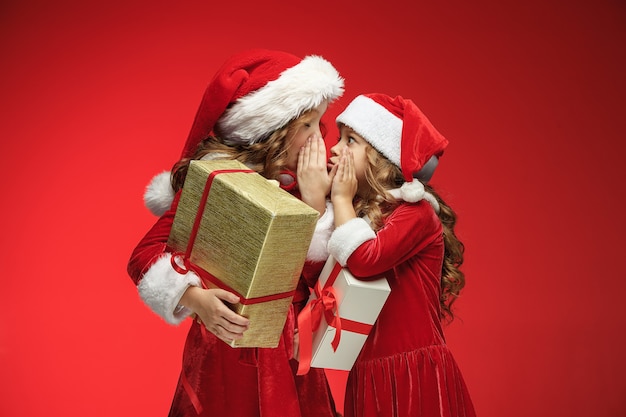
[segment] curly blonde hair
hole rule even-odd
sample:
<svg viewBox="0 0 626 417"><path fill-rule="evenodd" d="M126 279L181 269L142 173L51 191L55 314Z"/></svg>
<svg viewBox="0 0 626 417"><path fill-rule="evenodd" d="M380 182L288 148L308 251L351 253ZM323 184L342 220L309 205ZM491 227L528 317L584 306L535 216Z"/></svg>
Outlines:
<svg viewBox="0 0 626 417"><path fill-rule="evenodd" d="M389 194L388 190L401 186L404 180L401 170L368 144L366 152L367 164L364 176L370 187L370 194L363 196L355 203L355 210L358 216L368 215L373 228L376 232L383 226L385 218L401 203ZM440 301L442 316L448 323L453 321L454 317L452 305L458 297L465 284L465 275L460 269L464 259L464 245L456 235L455 230L457 215L434 190L432 186L425 184L425 189L435 197L439 203L440 209L438 216L442 224L445 249L442 267Z"/></svg>
<svg viewBox="0 0 626 417"><path fill-rule="evenodd" d="M297 132L305 123L305 118L314 110L309 110L290 122L285 126L275 131L264 141L248 145L226 145L218 136L212 135L201 141L192 157L179 160L173 167L171 181L175 193L182 189L190 161L200 159L206 155L212 153L219 154L219 159L235 159L246 165L268 179L278 179L279 173L287 168L287 151Z"/></svg>

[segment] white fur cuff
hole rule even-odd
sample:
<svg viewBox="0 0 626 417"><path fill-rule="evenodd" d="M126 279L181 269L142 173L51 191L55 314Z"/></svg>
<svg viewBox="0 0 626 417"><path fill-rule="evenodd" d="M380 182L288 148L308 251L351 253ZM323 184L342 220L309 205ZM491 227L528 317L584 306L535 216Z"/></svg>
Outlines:
<svg viewBox="0 0 626 417"><path fill-rule="evenodd" d="M328 249L330 253L342 266L346 265L348 259L355 250L363 243L376 237L375 233L364 219L360 218L355 218L335 229L330 238L328 245Z"/></svg>
<svg viewBox="0 0 626 417"><path fill-rule="evenodd" d="M152 265L144 275L138 285L138 289L140 297L148 307L170 324L178 325L187 317L192 313L189 309L178 309L176 308L183 294L189 286L201 286L200 278L194 273L190 271L184 275L177 272L171 267L171 253L166 253Z"/></svg>
<svg viewBox="0 0 626 417"><path fill-rule="evenodd" d="M311 243L309 247L306 259L309 261L317 262L326 261L329 255L327 245L334 227L334 213L332 203L327 200L326 203L326 212L318 219Z"/></svg>

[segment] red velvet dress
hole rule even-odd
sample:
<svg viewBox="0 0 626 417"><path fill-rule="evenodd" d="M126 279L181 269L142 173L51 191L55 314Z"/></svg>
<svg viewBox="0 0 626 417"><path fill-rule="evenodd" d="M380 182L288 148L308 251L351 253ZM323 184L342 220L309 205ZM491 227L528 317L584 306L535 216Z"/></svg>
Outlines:
<svg viewBox="0 0 626 417"><path fill-rule="evenodd" d="M404 203L391 214L380 231L376 235L364 229L369 227L363 219L354 219L334 231L329 244L329 252L338 259L347 260L347 266L356 278L384 274L388 280L391 292L355 364L349 373L345 399L345 417L413 417L417 416L438 417L470 417L476 415L462 375L446 343L440 319L440 280L444 251L442 225L429 203L423 200L415 204Z"/></svg>
<svg viewBox="0 0 626 417"><path fill-rule="evenodd" d="M337 414L326 377L322 369L314 370L303 376L296 376L297 362L291 359L293 350L293 330L295 326L295 314L306 302L309 294L308 285L313 285L323 263L307 264L306 273L301 279L278 348L232 348L194 321L187 336L183 354L183 366L169 415L174 416L285 417L333 417ZM167 252L166 244L172 224L178 200L178 195L170 210L159 219L134 250L128 265L128 272L137 285ZM159 284L148 289L148 297L172 298L168 291L168 280L183 279L175 274L173 271L157 272ZM196 396L203 411L198 414L190 396L191 390ZM308 284L305 276L310 278Z"/></svg>

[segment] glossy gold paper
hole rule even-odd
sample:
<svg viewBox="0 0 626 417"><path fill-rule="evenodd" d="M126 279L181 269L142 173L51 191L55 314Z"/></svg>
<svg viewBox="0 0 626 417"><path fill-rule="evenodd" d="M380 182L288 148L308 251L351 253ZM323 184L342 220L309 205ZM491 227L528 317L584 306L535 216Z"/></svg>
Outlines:
<svg viewBox="0 0 626 417"><path fill-rule="evenodd" d="M176 250L185 253L198 209L202 211L202 218L190 257L191 262L214 276L247 299L293 291L296 287L319 214L318 212L256 173L220 173L213 178L205 208L198 207L210 173L216 170L247 169L244 165L236 161L191 161L168 242ZM250 319L250 327L244 334L244 338L233 342L231 346L248 347L277 347L292 299L291 297L248 305L237 304L232 306L234 311Z"/></svg>

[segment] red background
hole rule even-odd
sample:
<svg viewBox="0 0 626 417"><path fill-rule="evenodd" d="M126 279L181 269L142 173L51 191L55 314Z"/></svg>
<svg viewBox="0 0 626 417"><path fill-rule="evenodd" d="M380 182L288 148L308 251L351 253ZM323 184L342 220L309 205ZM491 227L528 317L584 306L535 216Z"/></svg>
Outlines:
<svg viewBox="0 0 626 417"><path fill-rule="evenodd" d="M512 5L498 0L427 2L423 1L293 2L274 7L259 1L218 2L114 1L3 1L0 7L0 112L2 201L2 315L0 319L0 416L151 416L166 415L179 370L186 325L170 327L143 306L124 268L132 248L155 219L143 207L141 195L151 176L170 167L181 149L207 81L227 55L253 46L281 49L300 55L318 53L332 61L346 79L346 94L328 113L332 118L358 93L375 91L412 97L451 143L433 181L460 216L458 231L466 246L467 287L457 305L458 319L447 329L449 341L464 374L480 416L626 416L625 276L621 262L624 258L624 210L626 83L626 8L620 0L577 1L531 0ZM338 403L343 405L344 372L329 372Z"/></svg>

